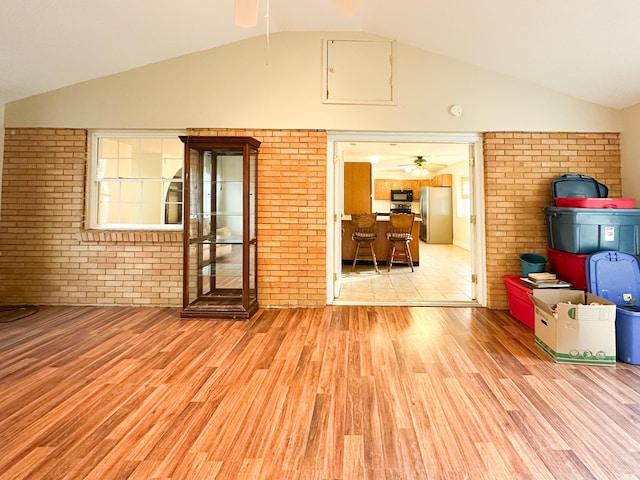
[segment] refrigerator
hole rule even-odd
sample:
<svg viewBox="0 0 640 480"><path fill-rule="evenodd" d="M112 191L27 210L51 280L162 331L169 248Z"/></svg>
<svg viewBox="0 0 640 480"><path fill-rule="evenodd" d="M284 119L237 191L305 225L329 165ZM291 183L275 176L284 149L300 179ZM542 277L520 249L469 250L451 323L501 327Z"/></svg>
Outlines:
<svg viewBox="0 0 640 480"><path fill-rule="evenodd" d="M420 239L428 243L439 244L449 244L453 243L453 223L452 200L452 187L422 187L420 190L420 211L422 222L420 226Z"/></svg>

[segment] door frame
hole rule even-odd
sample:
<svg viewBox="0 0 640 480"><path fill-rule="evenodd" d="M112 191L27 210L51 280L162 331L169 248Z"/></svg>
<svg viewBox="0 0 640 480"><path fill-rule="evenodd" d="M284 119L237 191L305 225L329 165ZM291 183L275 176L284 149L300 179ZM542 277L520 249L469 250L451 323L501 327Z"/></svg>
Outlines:
<svg viewBox="0 0 640 480"><path fill-rule="evenodd" d="M486 307L486 268L484 184L484 168L482 142L482 135L478 133L412 133L390 132L340 131L327 131L327 207L326 304L333 305L340 290L341 260L343 183L344 162L338 144L343 142L414 143L460 143L469 144L472 157L469 170L472 194L471 213L476 222L470 222L471 234L471 269L476 278L475 287L475 299L478 305Z"/></svg>

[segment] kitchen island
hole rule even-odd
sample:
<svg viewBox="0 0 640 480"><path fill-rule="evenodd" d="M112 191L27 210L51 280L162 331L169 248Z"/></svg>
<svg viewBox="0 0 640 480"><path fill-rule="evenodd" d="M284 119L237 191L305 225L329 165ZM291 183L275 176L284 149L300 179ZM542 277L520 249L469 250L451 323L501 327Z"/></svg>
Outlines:
<svg viewBox="0 0 640 480"><path fill-rule="evenodd" d="M391 243L387 240L386 235L390 229L389 216L379 214L377 218L376 232L377 237L374 243L374 249L378 262L387 263ZM344 215L342 221L343 234L342 239L342 259L343 263L352 263L354 258L356 247L356 242L352 240L352 235L354 230L350 215ZM415 267L419 265L419 236L421 220L419 216L415 216L412 228L412 240L409 245L412 258Z"/></svg>

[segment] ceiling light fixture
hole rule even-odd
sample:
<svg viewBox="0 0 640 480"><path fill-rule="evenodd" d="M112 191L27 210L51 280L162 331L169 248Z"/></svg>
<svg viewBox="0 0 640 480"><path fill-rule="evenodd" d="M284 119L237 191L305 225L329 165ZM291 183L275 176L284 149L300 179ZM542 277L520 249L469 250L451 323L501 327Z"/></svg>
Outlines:
<svg viewBox="0 0 640 480"><path fill-rule="evenodd" d="M425 176L429 174L429 171L425 168L427 167L408 167L404 169L406 173L410 173L414 175L419 176L420 175Z"/></svg>
<svg viewBox="0 0 640 480"><path fill-rule="evenodd" d="M429 174L428 163L429 163L427 159L423 158L423 156L417 156L414 160L414 165L409 165L405 167L405 172L418 176L420 175L425 176Z"/></svg>

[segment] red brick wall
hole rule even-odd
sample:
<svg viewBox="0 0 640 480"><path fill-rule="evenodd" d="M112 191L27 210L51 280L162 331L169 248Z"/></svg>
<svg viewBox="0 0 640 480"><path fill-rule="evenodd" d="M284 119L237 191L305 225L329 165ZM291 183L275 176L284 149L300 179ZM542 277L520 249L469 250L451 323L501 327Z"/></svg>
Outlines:
<svg viewBox="0 0 640 480"><path fill-rule="evenodd" d="M524 253L537 253L547 256L547 230L543 208L552 205L551 180L565 173L579 173L591 176L608 186L610 197L619 197L621 193L621 164L619 135L615 133L561 133L493 132L484 134L487 283L488 306L497 309L507 309L507 294L502 277L506 274L514 275L520 273L519 254Z"/></svg>

